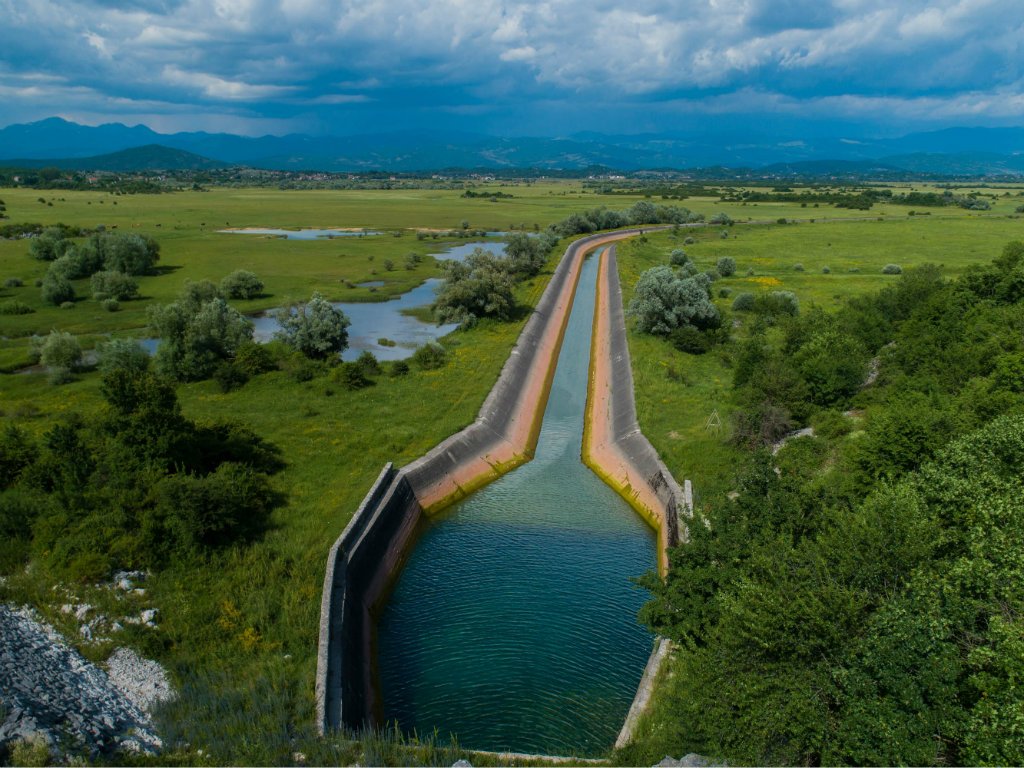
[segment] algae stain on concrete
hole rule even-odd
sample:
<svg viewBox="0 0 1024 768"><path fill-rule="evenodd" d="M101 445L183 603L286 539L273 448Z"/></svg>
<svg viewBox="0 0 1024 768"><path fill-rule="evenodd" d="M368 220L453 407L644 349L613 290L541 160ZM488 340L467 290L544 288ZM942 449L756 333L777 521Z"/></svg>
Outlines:
<svg viewBox="0 0 1024 768"><path fill-rule="evenodd" d="M385 720L398 721L405 731L454 733L465 748L556 754L601 754L612 745L632 700L651 649L652 637L635 619L646 596L630 579L656 567L657 535L612 488L580 462L598 259L590 256L582 270L533 460L476 492L427 525L394 588L378 622L378 665Z"/></svg>

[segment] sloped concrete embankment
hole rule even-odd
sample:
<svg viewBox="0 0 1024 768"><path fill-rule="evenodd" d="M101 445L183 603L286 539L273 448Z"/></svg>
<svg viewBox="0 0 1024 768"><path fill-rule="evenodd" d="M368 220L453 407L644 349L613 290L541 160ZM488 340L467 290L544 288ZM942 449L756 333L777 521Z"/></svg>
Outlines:
<svg viewBox="0 0 1024 768"><path fill-rule="evenodd" d="M398 470L387 465L330 551L324 580L316 686L317 724L322 733L341 726L358 727L371 720L377 704L371 674L372 610L400 569L423 515L442 509L533 457L551 381L585 252L641 232L637 228L580 239L569 246L474 423L441 443L421 458Z"/></svg>
<svg viewBox="0 0 1024 768"><path fill-rule="evenodd" d="M664 574L668 567L667 549L687 539L686 521L692 514L692 494L689 480L680 486L640 429L636 414L633 377L625 327L624 312L615 251L613 245L603 253L599 271L583 449L584 462L617 491L657 529L659 540L659 568ZM669 640L658 638L616 746L624 746L629 740L640 715L648 704L656 677L670 650Z"/></svg>

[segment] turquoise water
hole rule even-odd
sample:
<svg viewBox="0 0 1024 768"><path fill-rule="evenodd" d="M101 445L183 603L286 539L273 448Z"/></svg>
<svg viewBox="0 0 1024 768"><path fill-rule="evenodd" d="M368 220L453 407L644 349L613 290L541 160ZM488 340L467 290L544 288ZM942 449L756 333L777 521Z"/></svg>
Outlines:
<svg viewBox="0 0 1024 768"><path fill-rule="evenodd" d="M553 754L601 754L612 745L628 710L652 646L652 637L635 619L647 596L630 579L656 567L656 535L628 505L580 461L598 260L590 257L584 265L534 459L477 492L426 526L378 621L378 663L385 718L408 732L454 734L466 748Z"/></svg>

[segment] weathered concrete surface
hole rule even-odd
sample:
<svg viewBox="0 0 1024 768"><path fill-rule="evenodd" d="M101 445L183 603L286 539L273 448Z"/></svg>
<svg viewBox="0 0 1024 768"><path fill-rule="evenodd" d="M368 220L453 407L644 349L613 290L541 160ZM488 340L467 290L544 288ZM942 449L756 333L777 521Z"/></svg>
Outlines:
<svg viewBox="0 0 1024 768"><path fill-rule="evenodd" d="M642 232L638 228L585 237L570 244L473 424L439 444L427 454L398 471L388 464L329 553L322 598L316 693L318 727L322 732L342 726L357 727L373 721L378 704L373 683L373 610L397 574L411 546L422 514L442 509L532 457L584 255L595 248Z"/></svg>
<svg viewBox="0 0 1024 768"><path fill-rule="evenodd" d="M28 609L14 609L0 604L0 700L3 704L4 718L0 725L0 745L19 739L43 738L57 758L65 746L92 758L130 752L156 753L162 746L149 718L102 669L88 661L66 643L60 635Z"/></svg>
<svg viewBox="0 0 1024 768"><path fill-rule="evenodd" d="M636 418L633 377L625 329L624 313L614 245L604 251L599 272L588 396L588 404L583 447L584 462L625 497L659 532L659 566L663 572L668 568L667 549L686 538L685 518L691 513L687 496L641 431Z"/></svg>
<svg viewBox="0 0 1024 768"><path fill-rule="evenodd" d="M634 386L614 244L603 252L599 270L583 450L584 462L621 494L657 529L659 537L659 567L663 574L668 570L667 549L686 539L686 522L692 514L692 492L688 480L682 489L640 429L636 416ZM659 670L670 653L671 644L666 638L658 638L616 744L620 748L630 741L639 718L647 708Z"/></svg>

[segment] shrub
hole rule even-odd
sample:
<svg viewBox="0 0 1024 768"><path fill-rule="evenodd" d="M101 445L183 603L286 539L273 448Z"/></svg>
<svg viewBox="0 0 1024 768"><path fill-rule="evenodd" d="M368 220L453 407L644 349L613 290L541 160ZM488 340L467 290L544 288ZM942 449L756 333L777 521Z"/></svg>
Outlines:
<svg viewBox="0 0 1024 768"><path fill-rule="evenodd" d="M347 329L351 323L345 314L331 305L320 293L315 292L307 303L293 305L283 308L276 313L276 317L282 328L274 336L281 340L307 357L313 359L323 359L340 354L348 346L348 336Z"/></svg>
<svg viewBox="0 0 1024 768"><path fill-rule="evenodd" d="M793 270L797 272L804 272L805 268L803 264L801 263L797 263L793 265Z"/></svg>
<svg viewBox="0 0 1024 768"><path fill-rule="evenodd" d="M672 266L680 267L688 263L690 259L683 249L675 249L671 251L669 262Z"/></svg>
<svg viewBox="0 0 1024 768"><path fill-rule="evenodd" d="M253 376L278 369L270 351L264 345L250 341L241 344L238 349L234 361L235 365L249 375Z"/></svg>
<svg viewBox="0 0 1024 768"><path fill-rule="evenodd" d="M113 271L101 271L93 274L90 282L93 298L99 301L110 298L120 301L126 301L136 298L138 294L138 283L125 273Z"/></svg>
<svg viewBox="0 0 1024 768"><path fill-rule="evenodd" d="M248 300L262 295L264 284L254 272L238 269L223 278L220 284L220 290L227 298Z"/></svg>
<svg viewBox="0 0 1024 768"><path fill-rule="evenodd" d="M660 335L666 335L676 328L686 325L692 325L700 329L715 328L720 324L720 313L711 300L707 286L710 282L706 276L680 277L669 266L658 266L647 270L640 277L627 313L637 319L637 326L640 331Z"/></svg>
<svg viewBox="0 0 1024 768"><path fill-rule="evenodd" d="M728 287L721 287L718 292L718 296L721 298L726 298L730 296L732 292L732 288Z"/></svg>
<svg viewBox="0 0 1024 768"><path fill-rule="evenodd" d="M451 262L446 263L447 278L437 294L433 309L440 322L458 323L468 328L482 317L492 317L501 320L510 319L515 303L512 278L507 268L509 264L478 247L463 263Z"/></svg>
<svg viewBox="0 0 1024 768"><path fill-rule="evenodd" d="M33 313L35 310L24 302L17 300L11 300L0 304L0 315L21 315Z"/></svg>
<svg viewBox="0 0 1024 768"><path fill-rule="evenodd" d="M760 313L773 316L782 315L795 316L799 314L799 300L795 293L788 291L772 291L755 298L755 310Z"/></svg>
<svg viewBox="0 0 1024 768"><path fill-rule="evenodd" d="M410 372L410 365L404 360L393 361L389 369L389 375L392 377L398 377L406 375Z"/></svg>
<svg viewBox="0 0 1024 768"><path fill-rule="evenodd" d="M71 283L67 278L57 275L52 274L48 272L42 281L41 288L41 295L43 300L48 303L58 306L66 302L73 301L75 297L75 290Z"/></svg>
<svg viewBox="0 0 1024 768"><path fill-rule="evenodd" d="M719 234L720 238L722 239L726 239L730 236L727 230L722 230Z"/></svg>
<svg viewBox="0 0 1024 768"><path fill-rule="evenodd" d="M367 387L373 384L372 380L366 375L362 367L354 362L344 362L336 368L333 375L334 380L347 390L352 391Z"/></svg>
<svg viewBox="0 0 1024 768"><path fill-rule="evenodd" d="M734 222L728 214L724 212L720 212L708 219L708 223L712 225L723 225L728 226L733 224Z"/></svg>
<svg viewBox="0 0 1024 768"><path fill-rule="evenodd" d="M82 359L82 350L79 342L72 334L55 330L43 339L40 349L40 361L48 370L51 383L58 384L64 383L70 380L72 372L80 366Z"/></svg>
<svg viewBox="0 0 1024 768"><path fill-rule="evenodd" d="M751 267L747 269L746 273L745 273L747 277L751 277L756 275L755 270Z"/></svg>
<svg viewBox="0 0 1024 768"><path fill-rule="evenodd" d="M684 239L683 244L686 245L691 245L696 243L695 239L691 236L689 236Z"/></svg>
<svg viewBox="0 0 1024 768"><path fill-rule="evenodd" d="M139 275L149 273L159 259L160 245L152 238L144 235L114 233L116 234L98 234L91 237L88 244L94 248L103 257L103 263L107 270L121 272L130 275Z"/></svg>
<svg viewBox="0 0 1024 768"><path fill-rule="evenodd" d="M831 270L829 266L823 266L822 269L822 273L825 274L830 274Z"/></svg>
<svg viewBox="0 0 1024 768"><path fill-rule="evenodd" d="M750 311L754 309L755 305L755 295L750 292L740 292L733 301L732 307L733 311Z"/></svg>
<svg viewBox="0 0 1024 768"><path fill-rule="evenodd" d="M150 366L151 360L145 349L132 339L115 339L98 345L98 369L105 374L115 371L124 371L134 375L147 371Z"/></svg>
<svg viewBox="0 0 1024 768"><path fill-rule="evenodd" d="M713 340L709 334L690 325L686 325L674 329L669 335L669 340L676 349L682 352L693 354L702 354L708 351L712 345Z"/></svg>
<svg viewBox="0 0 1024 768"><path fill-rule="evenodd" d="M881 273L888 275L894 275L901 274L903 270L900 265L890 263L884 266Z"/></svg>
<svg viewBox="0 0 1024 768"><path fill-rule="evenodd" d="M732 276L736 271L736 262L734 258L730 257L720 257L716 263L716 269L719 274L724 277Z"/></svg>
<svg viewBox="0 0 1024 768"><path fill-rule="evenodd" d="M1015 212L1019 214L1024 213L1024 205L1020 205L1015 208Z"/></svg>
<svg viewBox="0 0 1024 768"><path fill-rule="evenodd" d="M382 370L378 361L374 355L368 350L364 350L355 361L355 365L357 365L366 377L373 377L381 374Z"/></svg>
<svg viewBox="0 0 1024 768"><path fill-rule="evenodd" d="M386 271L394 271L395 267L394 261L390 259L386 259L383 261L383 265Z"/></svg>
<svg viewBox="0 0 1024 768"><path fill-rule="evenodd" d="M59 228L48 228L32 240L29 249L30 254L36 259L46 261L53 261L61 257L73 245L72 241L66 239L64 231Z"/></svg>
<svg viewBox="0 0 1024 768"><path fill-rule="evenodd" d="M235 389L242 387L248 381L249 377L246 371L239 366L229 361L224 361L217 366L214 372L213 377L220 389L221 393L227 393Z"/></svg>
<svg viewBox="0 0 1024 768"><path fill-rule="evenodd" d="M167 305L151 307L148 314L150 325L161 339L156 358L157 367L165 374L181 381L200 380L211 376L219 363L234 356L241 345L252 338L253 328L251 323L219 297L216 287L207 281L197 283L187 283L177 301Z"/></svg>
<svg viewBox="0 0 1024 768"><path fill-rule="evenodd" d="M14 288L21 287L25 284L23 282L20 278L13 277L7 278L4 282L4 288Z"/></svg>
<svg viewBox="0 0 1024 768"><path fill-rule="evenodd" d="M120 309L120 305L117 299L110 298L104 299L101 303L101 307L105 310L109 312L115 312Z"/></svg>
<svg viewBox="0 0 1024 768"><path fill-rule="evenodd" d="M61 309L69 310L75 308L75 303L72 301L65 301L59 305Z"/></svg>
<svg viewBox="0 0 1024 768"><path fill-rule="evenodd" d="M716 270L712 269L708 270L704 273L711 282L715 282L721 278L721 276Z"/></svg>
<svg viewBox="0 0 1024 768"><path fill-rule="evenodd" d="M448 352L444 347L434 341L421 346L416 349L410 359L418 367L422 370L431 370L440 368L446 364L448 357Z"/></svg>
<svg viewBox="0 0 1024 768"><path fill-rule="evenodd" d="M853 426L850 419L837 410L824 410L819 412L812 418L811 422L816 434L827 439L835 439L851 432Z"/></svg>

